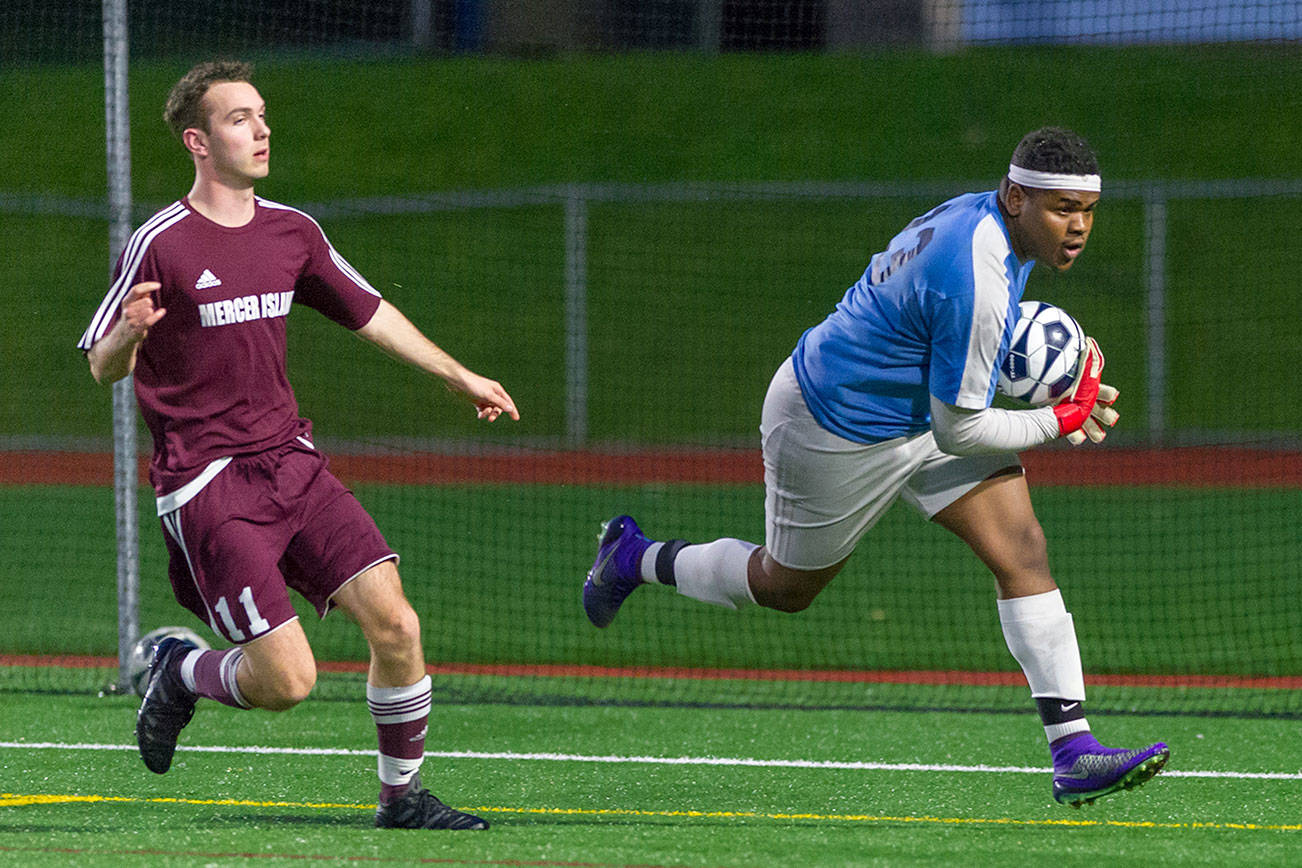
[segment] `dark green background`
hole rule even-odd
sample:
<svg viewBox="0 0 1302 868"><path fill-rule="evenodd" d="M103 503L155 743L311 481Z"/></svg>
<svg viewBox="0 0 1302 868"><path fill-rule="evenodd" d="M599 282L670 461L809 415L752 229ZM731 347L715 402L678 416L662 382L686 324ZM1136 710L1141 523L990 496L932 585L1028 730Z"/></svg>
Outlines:
<svg viewBox="0 0 1302 868"><path fill-rule="evenodd" d="M934 182L951 193L994 186L1019 136L1044 122L1070 125L1088 136L1100 155L1106 182L1293 177L1302 149L1291 123L1302 92L1302 65L1290 47L1075 49L972 49L949 57L911 51L854 55L748 55L630 54L542 59L456 58L368 62L266 60L256 73L273 125L273 171L260 193L298 206L361 197L577 183L828 181ZM757 203L593 204L588 227L590 434L596 441L751 441L766 380L803 330L821 319L895 231L941 196L869 201L788 199ZM562 208L554 205L391 218L365 213L323 221L335 246L430 335L473 368L501 379L525 412L521 424L494 426L488 438L544 440L564 434ZM1302 244L1289 227L1295 196L1184 201L1169 205L1167 412L1171 428L1192 436L1297 431L1302 395L1294 266ZM2 435L108 435L107 394L93 385L73 345L104 293L107 267L106 223L92 219L2 213L4 309ZM291 371L302 405L323 438L455 437L486 432L436 388L305 310L292 317ZM54 67L5 71L0 88L0 192L100 199L104 194L103 93L100 69ZM1117 439L1142 433L1147 412L1143 214L1139 201L1104 197L1089 252L1069 275L1034 274L1027 294L1070 309L1103 344L1126 418ZM131 75L133 174L136 201L159 207L188 190L193 170L158 116L168 87L190 63L135 65Z"/></svg>

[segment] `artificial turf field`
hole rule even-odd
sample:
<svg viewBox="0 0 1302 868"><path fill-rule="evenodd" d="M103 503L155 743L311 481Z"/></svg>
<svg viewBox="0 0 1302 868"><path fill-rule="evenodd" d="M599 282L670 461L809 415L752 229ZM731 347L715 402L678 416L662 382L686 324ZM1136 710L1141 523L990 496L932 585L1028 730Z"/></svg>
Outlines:
<svg viewBox="0 0 1302 868"><path fill-rule="evenodd" d="M287 714L244 713L203 702L167 776L154 776L142 766L133 745L134 698L12 693L1 704L0 862L18 865L436 864L706 866L920 864L1123 864L1292 865L1302 851L1302 790L1296 750L1302 728L1298 720L1124 716L1094 719L1095 731L1114 744L1135 745L1160 737L1173 747L1168 769L1144 787L1074 811L1051 802L1046 748L1033 715L679 708L435 705L422 779L448 803L485 815L493 827L481 834L374 830L374 731L363 701L309 700Z"/></svg>
<svg viewBox="0 0 1302 868"><path fill-rule="evenodd" d="M1104 743L1132 747L1164 739L1174 752L1168 769L1143 788L1075 811L1052 802L1044 741L1024 686L981 686L954 672L949 684L657 678L656 666L708 665L1012 669L994 617L987 575L962 546L901 508L891 511L870 537L871 546L806 614L729 613L647 590L610 630L596 631L583 621L576 594L599 518L625 508L692 535L754 532L759 496L754 486L357 486L358 494L404 557L404 580L423 623L431 662L599 664L625 668L623 675L474 675L437 673L425 783L452 805L478 812L495 824L486 834L375 831L374 733L356 673L324 673L313 698L287 714L240 713L206 702L183 737L176 767L163 778L146 772L133 748L134 699L93 694L111 670L0 666L0 861L16 865L398 863L570 865L734 865L1011 864L1046 858L1072 864L1293 865L1302 851L1302 718L1296 706L1296 601L1269 592L1276 576L1298 562L1296 538L1287 534L1297 490L1137 487L1034 489L1052 551L1061 552L1078 510L1091 511L1089 571L1071 559L1055 562L1076 615L1090 678L1091 722ZM27 578L0 591L5 652L103 654L113 648L111 495L91 486L0 486L3 556ZM142 514L142 625L193 621L169 599L156 527ZM1273 674L1266 686L1151 688L1097 683L1093 673ZM305 625L322 661L362 659L351 625L336 617ZM1152 603L1134 629L1113 631L1106 614L1118 596ZM472 544L484 536L506 542L491 558ZM63 541L36 558L39 539Z"/></svg>

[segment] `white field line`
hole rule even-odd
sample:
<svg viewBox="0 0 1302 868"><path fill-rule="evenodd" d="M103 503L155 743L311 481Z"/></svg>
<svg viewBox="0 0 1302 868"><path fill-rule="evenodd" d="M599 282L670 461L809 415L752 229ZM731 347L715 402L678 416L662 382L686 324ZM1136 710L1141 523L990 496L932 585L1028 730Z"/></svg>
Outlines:
<svg viewBox="0 0 1302 868"><path fill-rule="evenodd" d="M1046 767L869 762L861 761L761 759L742 757L668 757L545 753L458 751L426 751L426 758L629 764L822 769L880 771L908 771L1007 774L1011 773L1042 774L1052 771ZM251 746L206 746L180 745L177 751L203 753L317 756L375 756L375 750L339 748L294 748ZM1166 777L1278 780L1302 780L1302 772L1258 772L1171 770L1161 773ZM135 751L136 745L76 743L0 741L0 749L28 750Z"/></svg>

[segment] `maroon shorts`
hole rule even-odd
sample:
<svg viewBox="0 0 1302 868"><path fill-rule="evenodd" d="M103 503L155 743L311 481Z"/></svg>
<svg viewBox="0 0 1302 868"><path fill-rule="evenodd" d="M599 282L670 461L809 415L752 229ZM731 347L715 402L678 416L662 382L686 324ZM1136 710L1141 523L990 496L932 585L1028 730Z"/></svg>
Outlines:
<svg viewBox="0 0 1302 868"><path fill-rule="evenodd" d="M353 495L327 469L326 458L299 441L259 454L235 457L187 503L161 518L170 558L169 575L177 600L232 643L243 644L297 617L287 589L297 590L324 617L332 605L331 597L346 583L383 560L397 559L372 519Z"/></svg>

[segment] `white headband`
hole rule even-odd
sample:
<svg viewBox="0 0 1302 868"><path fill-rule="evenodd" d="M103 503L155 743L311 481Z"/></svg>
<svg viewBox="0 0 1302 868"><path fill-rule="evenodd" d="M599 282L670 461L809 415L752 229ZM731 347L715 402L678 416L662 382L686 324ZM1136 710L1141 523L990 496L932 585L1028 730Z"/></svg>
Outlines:
<svg viewBox="0 0 1302 868"><path fill-rule="evenodd" d="M1099 174L1083 175L1059 174L1039 171L1020 167L1010 163L1008 171L1008 179L1023 186L1039 189L1060 189L1090 192L1101 192L1101 179Z"/></svg>

